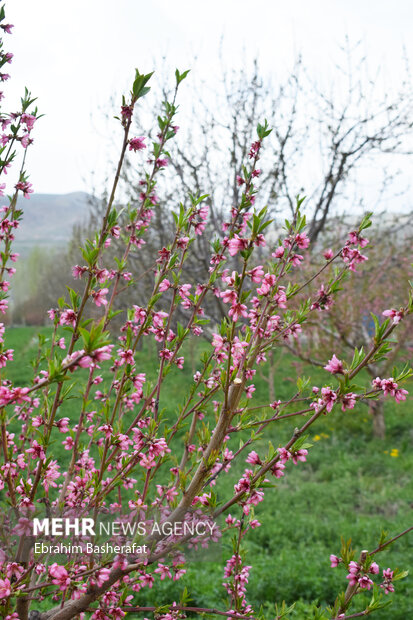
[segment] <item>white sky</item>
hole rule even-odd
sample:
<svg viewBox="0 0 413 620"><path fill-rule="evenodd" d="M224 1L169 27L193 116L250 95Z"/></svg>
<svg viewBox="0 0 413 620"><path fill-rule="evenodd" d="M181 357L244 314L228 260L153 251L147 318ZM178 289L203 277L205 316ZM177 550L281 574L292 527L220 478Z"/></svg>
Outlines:
<svg viewBox="0 0 413 620"><path fill-rule="evenodd" d="M45 115L34 129L35 143L31 149L27 167L36 192L63 193L90 189L90 173L95 170L97 182L102 181L108 159L114 155L109 149L108 129L103 110L109 110L109 99L115 92L118 97L130 87L135 67L147 73L166 55L170 67L191 68L195 55L197 77L213 83L220 68L218 57L219 41L224 34L224 53L227 66L239 66L242 48L248 61L258 54L263 67L272 77L273 81L289 67L298 52L302 52L306 63L320 78L332 71L331 60L347 33L355 41L360 38L373 67L380 63L389 82L402 79L402 47L406 48L409 57L413 59L412 27L413 21L413 2L405 0L263 0L255 2L242 0L75 0L9 0L6 4L7 21L15 25L12 36L6 35L5 50L15 54L12 64L6 67L12 78L6 88L6 107L9 112L26 85L37 97L39 109ZM183 103L179 120L181 126L185 121L185 107ZM190 76L184 88L190 93ZM113 121L113 132L119 131L117 123Z"/></svg>

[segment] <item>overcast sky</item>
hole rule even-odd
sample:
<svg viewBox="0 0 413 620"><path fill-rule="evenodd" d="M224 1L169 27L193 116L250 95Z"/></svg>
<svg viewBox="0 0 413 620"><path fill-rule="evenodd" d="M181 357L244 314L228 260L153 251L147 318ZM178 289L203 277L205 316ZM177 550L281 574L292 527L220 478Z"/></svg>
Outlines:
<svg viewBox="0 0 413 620"><path fill-rule="evenodd" d="M7 21L14 24L13 36L6 36L5 50L15 54L12 66L6 66L12 78L6 89L8 111L27 86L38 99L39 110L45 115L34 129L35 144L31 149L27 167L36 192L59 193L90 189L91 172L95 170L98 183L102 180L111 156L109 134L120 130L114 120L111 127L104 120L104 109L108 110L111 95L116 92L118 97L130 87L135 67L147 73L166 56L171 67L194 68L199 78L214 82L220 70L218 51L220 39L224 37L223 53L228 67L239 66L242 57L248 61L258 55L263 68L275 81L291 64L298 52L302 52L305 62L317 76L329 75L333 69L332 58L347 33L353 41L361 38L371 65L380 64L389 80L402 78L402 46L413 59L412 27L413 19L413 3L407 0L263 0L256 2L241 0L77 0L15 0L6 4ZM185 123L185 98L179 124Z"/></svg>

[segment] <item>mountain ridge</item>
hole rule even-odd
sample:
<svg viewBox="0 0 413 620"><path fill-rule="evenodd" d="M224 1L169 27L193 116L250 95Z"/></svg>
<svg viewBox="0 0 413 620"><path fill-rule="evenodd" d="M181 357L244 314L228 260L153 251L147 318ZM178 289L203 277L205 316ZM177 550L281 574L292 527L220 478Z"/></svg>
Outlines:
<svg viewBox="0 0 413 620"><path fill-rule="evenodd" d="M85 192L79 191L65 194L33 194L28 200L19 195L17 205L19 209L23 209L24 213L19 227L16 231L13 248L22 255L27 256L33 247L53 248L65 246L71 238L74 224L86 223L89 212L88 205L93 196Z"/></svg>

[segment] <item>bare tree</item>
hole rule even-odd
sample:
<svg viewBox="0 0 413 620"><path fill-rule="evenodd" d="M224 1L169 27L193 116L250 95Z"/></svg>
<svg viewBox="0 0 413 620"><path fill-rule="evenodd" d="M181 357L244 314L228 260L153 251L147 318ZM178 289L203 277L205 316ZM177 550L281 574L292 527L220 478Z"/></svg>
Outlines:
<svg viewBox="0 0 413 620"><path fill-rule="evenodd" d="M154 223L146 245L132 256L132 269L139 278L139 289L143 291L146 273L151 270L152 247L168 245L173 223L172 212L182 202L187 203L189 194L208 194L210 213L208 234L197 240L197 250L186 266L186 280L194 284L201 281L208 268L209 242L222 231L223 213L239 201L243 190L242 179L243 173L236 164L247 157L257 123L266 117L273 130L262 156L264 169L269 171L256 179L261 189L256 208L268 205L270 215L275 218L274 238L280 229L281 216L293 212L296 194L303 191L307 194L306 208L310 237L314 246L331 216L363 206L365 199L356 189L367 168L374 169L374 194L370 196L377 211L379 201L400 191L395 175L400 154L410 155L413 124L413 95L407 63L405 80L389 96L380 84L379 73L372 74L358 44L352 47L347 40L341 51L342 62L338 64L329 82L329 92L313 80L304 66L302 59L298 58L289 75L277 87L261 71L258 61L254 61L252 67L226 71L223 67L220 86L214 90L203 82L191 90L200 94L187 105L185 126L180 128L170 154L169 166L158 186L159 200L155 210ZM122 179L123 202L138 205L142 179L136 176L134 160L129 158ZM145 108L135 127L136 135L147 135L143 121L147 115ZM222 314L218 298L208 310L220 321ZM166 99L167 81L161 69L160 83ZM99 216L99 202L95 202L93 219Z"/></svg>
<svg viewBox="0 0 413 620"><path fill-rule="evenodd" d="M385 318L381 313L392 308L398 312L403 305L403 293L413 275L411 264L411 253L413 230L408 217L401 218L400 229L390 221L384 222L369 233L370 243L366 251L368 259L360 273L355 273L346 286L346 294L324 314L322 320L312 319L308 337L294 342L285 342L285 346L303 361L322 368L327 365L326 351L334 351L337 356L344 358L352 354L356 348L367 347L375 329L372 312L381 320ZM378 376L385 378L392 376L394 364L406 363L410 359L413 346L413 325L405 321L390 352L385 350L383 356L372 359L365 367L371 381ZM366 400L372 418L373 436L384 439L386 426L383 400ZM333 228L324 232L323 238L333 248L337 246L339 236L350 225L336 220ZM323 260L323 256L313 254L308 269L312 269ZM303 278L308 270L304 267Z"/></svg>

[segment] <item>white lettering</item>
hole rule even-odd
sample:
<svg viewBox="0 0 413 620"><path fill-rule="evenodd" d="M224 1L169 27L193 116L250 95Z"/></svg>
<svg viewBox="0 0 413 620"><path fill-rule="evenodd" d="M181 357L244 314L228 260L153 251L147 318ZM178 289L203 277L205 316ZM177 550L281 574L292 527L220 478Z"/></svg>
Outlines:
<svg viewBox="0 0 413 620"><path fill-rule="evenodd" d="M63 524L63 519L61 518L54 518L50 520L52 521L51 534L59 536L63 535L63 528L62 530Z"/></svg>
<svg viewBox="0 0 413 620"><path fill-rule="evenodd" d="M84 536L87 534L91 535L95 535L94 527L94 520L91 518L84 518L86 519L82 519L82 535Z"/></svg>
<svg viewBox="0 0 413 620"><path fill-rule="evenodd" d="M45 534L45 535L49 535L49 519L43 519L41 520L37 518L33 518L33 534L34 536L41 532Z"/></svg>

